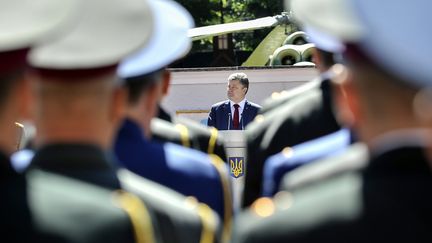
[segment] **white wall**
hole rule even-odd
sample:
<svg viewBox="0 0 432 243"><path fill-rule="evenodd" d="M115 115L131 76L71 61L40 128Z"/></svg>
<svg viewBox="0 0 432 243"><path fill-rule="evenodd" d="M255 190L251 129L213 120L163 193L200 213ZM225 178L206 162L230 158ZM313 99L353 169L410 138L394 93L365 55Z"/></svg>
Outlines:
<svg viewBox="0 0 432 243"><path fill-rule="evenodd" d="M247 99L253 102L260 104L275 91L279 92L283 90L290 89L306 82L316 77L318 73L315 68L296 67L266 68L246 68L222 68L200 69L173 69L171 85L169 95L163 100L163 105L170 113L174 114L180 110L196 111L197 110L209 110L212 104L226 99L226 91L227 79L230 74L236 72L243 72L247 74L250 82L249 91L247 95ZM207 114L186 114L194 120L199 120Z"/></svg>

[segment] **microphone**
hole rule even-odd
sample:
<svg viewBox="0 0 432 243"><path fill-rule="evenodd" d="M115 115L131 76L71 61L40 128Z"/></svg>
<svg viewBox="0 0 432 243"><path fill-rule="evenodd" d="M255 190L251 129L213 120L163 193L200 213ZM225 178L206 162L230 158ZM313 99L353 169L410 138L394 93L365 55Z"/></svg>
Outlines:
<svg viewBox="0 0 432 243"><path fill-rule="evenodd" d="M230 130L230 123L231 117L231 113L228 113L228 126L227 130Z"/></svg>

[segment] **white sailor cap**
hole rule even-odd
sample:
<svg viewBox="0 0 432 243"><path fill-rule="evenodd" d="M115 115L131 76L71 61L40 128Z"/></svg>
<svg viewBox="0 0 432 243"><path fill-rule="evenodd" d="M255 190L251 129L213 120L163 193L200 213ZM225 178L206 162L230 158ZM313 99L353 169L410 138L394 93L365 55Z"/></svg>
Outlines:
<svg viewBox="0 0 432 243"><path fill-rule="evenodd" d="M0 51L7 51L29 47L50 37L59 31L62 26L70 24L72 15L76 13L77 7L79 1L75 0L64 0L60 1L56 0L12 0L0 0Z"/></svg>
<svg viewBox="0 0 432 243"><path fill-rule="evenodd" d="M30 64L37 69L46 70L86 70L117 65L123 58L140 49L145 45L152 33L153 19L147 0L85 0L81 3L79 16L73 28L69 29L54 41L39 46L31 50L29 57ZM55 0L63 4L63 0Z"/></svg>
<svg viewBox="0 0 432 243"><path fill-rule="evenodd" d="M396 1L391 0L291 0L292 10L300 21L317 29L336 36L347 43L355 44L363 54L392 74L410 82L410 84L421 87L430 85L432 81L432 73L429 68L432 63L432 34L428 24L432 2L428 0Z"/></svg>
<svg viewBox="0 0 432 243"><path fill-rule="evenodd" d="M341 40L334 36L318 30L308 25L303 25L303 29L308 35L311 43L314 43L316 47L324 51L332 53L342 53L345 49L345 47Z"/></svg>
<svg viewBox="0 0 432 243"><path fill-rule="evenodd" d="M0 72L6 72L20 68L26 64L26 55L29 48L37 44L55 37L66 27L71 25L74 16L77 12L78 0L64 0L60 1L56 0L0 0Z"/></svg>
<svg viewBox="0 0 432 243"><path fill-rule="evenodd" d="M187 54L191 47L191 40L187 35L187 31L194 26L192 17L187 10L177 3L171 0L153 0L149 2L150 8L154 16L154 21L153 26L154 32L149 41L148 45L135 54L133 54L120 63L117 71L120 78L127 78L139 76L151 73L165 67L180 58Z"/></svg>

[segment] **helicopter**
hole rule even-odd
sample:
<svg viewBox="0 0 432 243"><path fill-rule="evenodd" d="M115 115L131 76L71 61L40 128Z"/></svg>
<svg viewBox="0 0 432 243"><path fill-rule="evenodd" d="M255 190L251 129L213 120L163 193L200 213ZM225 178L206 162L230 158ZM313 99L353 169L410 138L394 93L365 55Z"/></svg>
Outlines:
<svg viewBox="0 0 432 243"><path fill-rule="evenodd" d="M274 28L258 46L249 57L242 65L246 67L257 66L298 65L296 66L314 65L312 61L312 52L315 47L313 43L309 43L307 34L302 31L298 31L291 12L284 12L279 15L271 17L265 17L247 21L214 25L190 29L188 33L189 37L193 40L197 40L226 34L235 32L248 31L265 28Z"/></svg>

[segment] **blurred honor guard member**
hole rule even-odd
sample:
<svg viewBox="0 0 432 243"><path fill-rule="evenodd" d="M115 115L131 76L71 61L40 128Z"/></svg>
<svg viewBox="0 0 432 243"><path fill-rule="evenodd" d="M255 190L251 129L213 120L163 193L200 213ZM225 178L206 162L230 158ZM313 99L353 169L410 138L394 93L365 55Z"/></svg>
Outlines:
<svg viewBox="0 0 432 243"><path fill-rule="evenodd" d="M249 88L249 81L246 74L242 73L233 73L228 78L227 95L229 100L220 102L213 105L209 114L207 125L212 126L220 130L243 130L256 116L260 108L260 106L251 102L247 101L245 97Z"/></svg>
<svg viewBox="0 0 432 243"><path fill-rule="evenodd" d="M169 8L173 10L168 14L166 10L156 14L166 17L161 17L160 25L166 29L169 25L164 37L157 33L157 41L154 36L152 41L153 45L135 58L131 58L127 65L123 65L122 72L124 72L125 66L134 71L130 66L131 64L135 68L144 68L141 73L147 72L149 79L160 79L156 88L152 89L155 94L151 100L159 105L159 117L163 116L166 120L154 117L154 109L142 109L137 112L149 112L146 115L142 114L147 120L151 120L151 127L146 126L143 130L147 135L151 134L152 138L161 141L165 141L183 145L183 146L199 150L209 154L217 154L222 160L226 160L226 156L223 144L223 140L216 130L200 124L192 120L175 117L171 118L169 114L164 111L160 104L163 98L168 92L170 84L170 75L163 68L171 62L185 54L189 49L191 44L189 39L184 36L183 32L193 27L193 21L189 14L185 10L179 11L178 8ZM143 89L150 85L139 85L143 82L128 82L130 94L130 103L139 103L138 98L141 93L141 86ZM171 12L180 18L174 18L170 16ZM169 54L174 51L176 55ZM145 63L139 63L144 59ZM159 28L155 28L159 33ZM154 75L149 74L154 71ZM151 81L146 83L152 83ZM161 75L163 73L167 74Z"/></svg>
<svg viewBox="0 0 432 243"><path fill-rule="evenodd" d="M264 162L263 177L263 185L262 196L272 196L277 192L283 175L300 166L302 166L320 159L345 150L351 143L353 139L348 129L341 129L341 130L297 145L292 147L286 147L281 152L270 157ZM335 64L333 55L338 54L340 55L344 47L342 43L331 35L327 35L309 27L305 28L311 40L316 46L316 51L314 55L317 65L320 70L321 88L324 95L333 99L334 93L330 92L334 85L330 79L333 75L330 67ZM323 102L323 110L329 111L333 111L333 102ZM323 119L315 122L315 127L325 126ZM331 117L334 122L335 116L334 112L330 112L326 117ZM306 116L300 121L307 123ZM307 95L303 91L302 95Z"/></svg>
<svg viewBox="0 0 432 243"><path fill-rule="evenodd" d="M271 156L283 150L284 148L289 147L335 132L340 129L333 110L333 95L331 83L331 79L333 75L329 70L335 62L333 55L342 51L344 45L333 38L329 37L324 41L322 39L323 34L319 32L321 42L317 42L315 38L317 31L313 31L309 28L307 30L311 40L314 41L317 47L313 55L318 69L320 73L319 77L303 85L291 90L285 92L276 98L272 98L265 101L263 107L260 111L261 114L250 124L246 133L248 158L243 199L243 207L249 206L259 197L262 181L264 162Z"/></svg>
<svg viewBox="0 0 432 243"><path fill-rule="evenodd" d="M171 0L151 0L150 6L155 18L153 29L155 30L147 46L135 54L127 58L119 65L118 72L119 76L125 80L125 85L129 93L129 99L127 111L127 117L120 129L115 144L115 153L125 167L144 177L166 186L188 196L194 196L201 202L205 203L218 212L222 219L227 223L231 220L232 208L231 192L228 179L228 173L224 163L216 156L211 157L201 152L170 143L161 144L150 140L151 133L150 126L151 119L157 114L159 101L163 97L162 90L165 79L170 79L170 72L164 68L172 62L186 54L191 45L191 41L187 34L187 30L193 26L193 20L189 13L179 4Z"/></svg>
<svg viewBox="0 0 432 243"><path fill-rule="evenodd" d="M76 24L52 42L39 46L31 51L29 56L35 81L32 86L35 98L34 121L38 132L35 138L36 152L26 173L31 190L31 209L35 211L33 220L39 230L60 238L53 241L80 242L201 242L203 237L212 242L217 225L217 217L208 206L189 203L184 197L171 190L140 177L124 169L119 169L110 149L118 126L123 118L127 96L116 76L117 63L123 58L142 48L152 34L152 15L146 0L88 0L83 1ZM97 203L101 200L106 202L102 206Z"/></svg>
<svg viewBox="0 0 432 243"><path fill-rule="evenodd" d="M36 221L32 217L29 203L34 199L28 190L25 177L16 173L13 169L8 157L16 150L16 135L15 121L27 118L29 105L30 87L26 74L27 64L27 55L29 48L50 38L57 34L56 32L63 28L70 22L70 18L76 6L76 1L65 1L49 0L33 1L19 0L13 1L1 0L0 5L0 135L0 192L1 196L0 211L0 232L3 242L46 242L46 238L37 238L33 226ZM81 235L85 238L89 235L82 230ZM96 233L92 229L88 228L88 234ZM82 223L87 226L87 221ZM46 195L50 195L49 191Z"/></svg>
<svg viewBox="0 0 432 243"><path fill-rule="evenodd" d="M252 206L253 210L241 216L237 222L233 242L425 242L432 242L430 227L432 223L432 176L430 151L431 127L430 118L432 75L430 68L432 56L424 53L432 53L432 30L429 25L431 2L423 0L403 1L381 0L292 0L293 12L308 24L341 38L348 44L344 53L348 67L337 65L332 69L339 74L336 91L339 115L356 130L359 139L367 145L370 157L361 170L344 170L348 166L343 163L322 169L338 171L333 177L320 180L276 197L274 202L267 198ZM429 119L428 124L424 124L425 118Z"/></svg>

